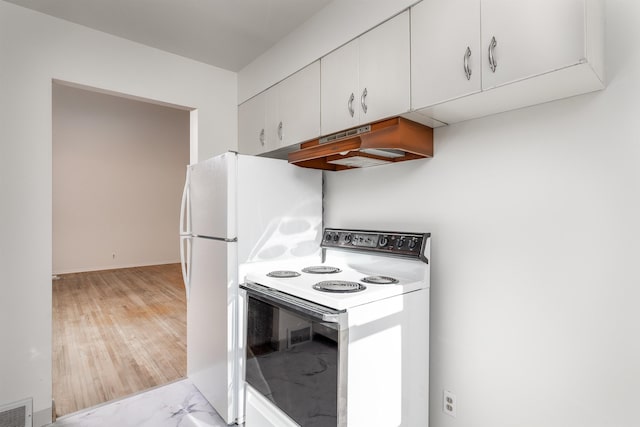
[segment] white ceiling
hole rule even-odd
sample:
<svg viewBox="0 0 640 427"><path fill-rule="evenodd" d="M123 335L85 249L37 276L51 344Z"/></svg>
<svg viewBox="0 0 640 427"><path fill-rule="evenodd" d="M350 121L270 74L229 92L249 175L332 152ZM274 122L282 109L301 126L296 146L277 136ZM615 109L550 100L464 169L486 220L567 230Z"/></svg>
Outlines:
<svg viewBox="0 0 640 427"><path fill-rule="evenodd" d="M6 0L16 4L133 41L233 71L238 71L308 19L332 0Z"/></svg>

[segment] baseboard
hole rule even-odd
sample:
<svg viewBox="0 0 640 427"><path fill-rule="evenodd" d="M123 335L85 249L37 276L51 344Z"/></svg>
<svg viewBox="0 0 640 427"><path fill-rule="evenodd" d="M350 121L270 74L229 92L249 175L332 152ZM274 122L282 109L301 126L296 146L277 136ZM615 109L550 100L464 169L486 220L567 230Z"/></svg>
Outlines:
<svg viewBox="0 0 640 427"><path fill-rule="evenodd" d="M176 259L178 260L152 262L140 264L141 263L131 264L113 265L105 266L83 267L82 268L68 269L57 271L52 272L52 276L62 275L67 274L88 272L97 271L102 271L119 269L139 267L143 267L159 265L163 265L180 263L180 259Z"/></svg>
<svg viewBox="0 0 640 427"><path fill-rule="evenodd" d="M41 427L52 424L52 417L53 409L54 408L50 407L33 413L33 427Z"/></svg>

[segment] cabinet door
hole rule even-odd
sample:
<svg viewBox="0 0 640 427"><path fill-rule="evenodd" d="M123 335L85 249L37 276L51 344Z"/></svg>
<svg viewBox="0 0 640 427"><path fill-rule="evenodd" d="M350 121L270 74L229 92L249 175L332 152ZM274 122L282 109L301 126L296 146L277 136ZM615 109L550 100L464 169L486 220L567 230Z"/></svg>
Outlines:
<svg viewBox="0 0 640 427"><path fill-rule="evenodd" d="M321 59L321 133L324 135L356 126L359 119L358 114L359 110L358 105L359 100L358 89L358 38L327 55Z"/></svg>
<svg viewBox="0 0 640 427"><path fill-rule="evenodd" d="M412 108L417 109L478 92L481 88L480 13L480 0L424 0L411 9L411 76Z"/></svg>
<svg viewBox="0 0 640 427"><path fill-rule="evenodd" d="M243 154L253 155L262 153L266 151L266 135L265 122L266 94L263 92L248 100L239 106L238 121L238 151Z"/></svg>
<svg viewBox="0 0 640 427"><path fill-rule="evenodd" d="M279 102L279 89L281 82L265 91L265 132L266 138L264 151L267 152L274 150L280 147L280 141L278 129L278 125L280 121Z"/></svg>
<svg viewBox="0 0 640 427"><path fill-rule="evenodd" d="M404 113L410 110L410 45L409 12L406 11L359 37L358 51L359 63L359 91L356 96L357 106L360 111L360 123L365 123Z"/></svg>
<svg viewBox="0 0 640 427"><path fill-rule="evenodd" d="M482 87L486 89L577 64L585 60L584 27L585 5L583 0L481 0L481 13L483 64ZM495 42L492 52L496 64L495 71L492 71L489 59L489 52L493 37Z"/></svg>
<svg viewBox="0 0 640 427"><path fill-rule="evenodd" d="M280 148L306 141L320 136L320 62L316 61L281 82L278 86L278 106L280 119L277 125L280 129L276 129Z"/></svg>

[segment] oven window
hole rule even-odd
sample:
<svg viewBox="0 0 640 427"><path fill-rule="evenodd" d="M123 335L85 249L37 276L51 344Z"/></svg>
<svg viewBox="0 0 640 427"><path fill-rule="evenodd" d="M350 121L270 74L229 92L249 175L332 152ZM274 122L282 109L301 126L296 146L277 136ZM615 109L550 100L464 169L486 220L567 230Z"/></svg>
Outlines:
<svg viewBox="0 0 640 427"><path fill-rule="evenodd" d="M319 322L292 311L249 297L247 315L247 348L246 381L302 426L311 426L318 427L331 426L335 427L337 423L338 353L338 338L339 332L336 324Z"/></svg>

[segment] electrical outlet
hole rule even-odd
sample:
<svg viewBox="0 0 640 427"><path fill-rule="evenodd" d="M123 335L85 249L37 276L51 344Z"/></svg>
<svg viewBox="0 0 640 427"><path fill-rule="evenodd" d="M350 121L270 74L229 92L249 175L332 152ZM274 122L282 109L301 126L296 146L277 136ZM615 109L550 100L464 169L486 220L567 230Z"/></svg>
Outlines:
<svg viewBox="0 0 640 427"><path fill-rule="evenodd" d="M456 395L449 391L445 390L443 392L443 412L453 417L456 417Z"/></svg>

